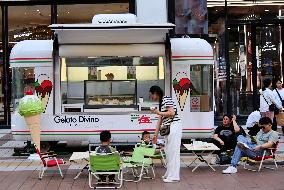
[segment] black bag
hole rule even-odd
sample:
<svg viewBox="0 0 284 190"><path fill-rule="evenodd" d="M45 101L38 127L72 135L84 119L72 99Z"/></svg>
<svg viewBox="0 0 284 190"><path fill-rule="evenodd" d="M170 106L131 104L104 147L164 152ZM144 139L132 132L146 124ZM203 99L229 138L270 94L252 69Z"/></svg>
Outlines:
<svg viewBox="0 0 284 190"><path fill-rule="evenodd" d="M269 104L269 111L273 111L276 115L279 113L279 110L273 102L270 106Z"/></svg>
<svg viewBox="0 0 284 190"><path fill-rule="evenodd" d="M231 162L231 158L228 154L227 152L221 152L219 156L219 158L220 162L219 160L220 165L224 165L232 163Z"/></svg>
<svg viewBox="0 0 284 190"><path fill-rule="evenodd" d="M175 111L175 114L172 119L172 120L169 124L163 125L162 124L159 131L161 136L166 136L170 134L170 130L171 124L172 124L174 119L177 114Z"/></svg>
<svg viewBox="0 0 284 190"><path fill-rule="evenodd" d="M273 103L269 105L268 101L266 99L262 93L262 95L263 97L266 102L269 106L269 111L277 112L277 109L279 114L279 111L275 104Z"/></svg>
<svg viewBox="0 0 284 190"><path fill-rule="evenodd" d="M165 136L170 134L170 128L171 124L167 124L169 125L163 125L161 126L159 131L161 136Z"/></svg>

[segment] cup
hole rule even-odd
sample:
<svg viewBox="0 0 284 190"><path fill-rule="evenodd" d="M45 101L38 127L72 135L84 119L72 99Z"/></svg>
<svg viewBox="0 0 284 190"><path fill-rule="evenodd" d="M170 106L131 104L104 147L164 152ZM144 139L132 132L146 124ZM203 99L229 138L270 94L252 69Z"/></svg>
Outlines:
<svg viewBox="0 0 284 190"><path fill-rule="evenodd" d="M139 99L139 103L143 103L144 100L143 97L140 97Z"/></svg>
<svg viewBox="0 0 284 190"><path fill-rule="evenodd" d="M155 107L150 107L150 110L155 110L157 108Z"/></svg>

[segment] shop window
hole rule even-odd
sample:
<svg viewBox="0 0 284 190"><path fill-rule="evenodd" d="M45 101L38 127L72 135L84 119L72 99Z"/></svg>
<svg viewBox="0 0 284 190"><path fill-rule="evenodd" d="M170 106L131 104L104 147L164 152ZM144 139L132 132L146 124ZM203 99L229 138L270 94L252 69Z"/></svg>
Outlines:
<svg viewBox="0 0 284 190"><path fill-rule="evenodd" d="M17 68L13 68L12 73L13 71L13 77L12 82L13 80L12 87L12 100L15 102L12 102L14 110L17 107L19 100L23 97L25 92L29 90L35 91L35 79L34 68L29 67L23 68L24 67L19 68L19 67Z"/></svg>
<svg viewBox="0 0 284 190"><path fill-rule="evenodd" d="M212 79L213 77L212 66L210 65L193 65L191 66L190 67L190 77L191 85L190 83L191 105L191 112L207 112L212 111L213 103L212 97L213 97L212 93L213 89L213 83Z"/></svg>
<svg viewBox="0 0 284 190"><path fill-rule="evenodd" d="M61 58L61 94L63 106L73 104L80 104L91 107L90 105L100 105L99 108L110 107L107 105L122 105L122 107L133 105L132 108L137 108L137 99L143 98L144 102L150 101L149 98L149 88L154 85L157 85L164 89L164 59L161 57L136 57L114 56L112 57L100 57L78 58ZM110 99L106 100L104 96L108 96Z"/></svg>

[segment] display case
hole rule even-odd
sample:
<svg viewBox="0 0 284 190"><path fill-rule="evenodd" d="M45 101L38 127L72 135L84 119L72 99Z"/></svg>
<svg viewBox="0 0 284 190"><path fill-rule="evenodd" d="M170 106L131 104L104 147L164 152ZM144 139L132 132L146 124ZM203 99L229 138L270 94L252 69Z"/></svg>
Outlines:
<svg viewBox="0 0 284 190"><path fill-rule="evenodd" d="M85 102L84 109L89 109L110 108L137 108L137 80L84 80L84 92Z"/></svg>

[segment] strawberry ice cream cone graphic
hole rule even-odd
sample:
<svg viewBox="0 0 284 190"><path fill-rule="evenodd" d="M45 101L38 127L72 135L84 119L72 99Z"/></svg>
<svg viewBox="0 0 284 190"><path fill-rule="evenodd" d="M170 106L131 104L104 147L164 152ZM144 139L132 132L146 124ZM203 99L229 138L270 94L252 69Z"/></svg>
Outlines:
<svg viewBox="0 0 284 190"><path fill-rule="evenodd" d="M52 82L49 80L44 80L40 83L39 84L38 79L35 84L35 87L36 93L38 97L42 102L44 106L45 110L46 109L52 89Z"/></svg>
<svg viewBox="0 0 284 190"><path fill-rule="evenodd" d="M178 100L178 101L181 111L185 110L184 109L188 94L189 94L190 88L190 81L187 77L181 77L182 75L182 73L178 72L176 76L173 81L173 86L176 96ZM184 74L186 75L187 74L183 73Z"/></svg>

